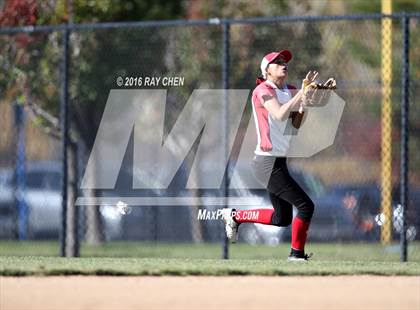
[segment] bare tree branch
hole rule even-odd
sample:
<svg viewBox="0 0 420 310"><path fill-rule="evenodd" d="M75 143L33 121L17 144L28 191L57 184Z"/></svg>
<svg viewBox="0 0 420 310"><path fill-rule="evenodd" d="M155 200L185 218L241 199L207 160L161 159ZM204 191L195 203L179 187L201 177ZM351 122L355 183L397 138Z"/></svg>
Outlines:
<svg viewBox="0 0 420 310"><path fill-rule="evenodd" d="M36 104L28 98L27 105L30 109L36 116L41 118L49 124L49 128L50 126L58 131L60 131L59 123L59 119L48 112Z"/></svg>
<svg viewBox="0 0 420 310"><path fill-rule="evenodd" d="M43 130L43 132L56 139L61 140L61 135L59 127L58 130L55 126L51 126L51 123L46 119L42 113L40 113L40 108L33 104L25 104L28 109L30 113L29 114L32 120L37 124L40 117L43 121L47 120L45 125L45 122L42 126L38 126Z"/></svg>
<svg viewBox="0 0 420 310"><path fill-rule="evenodd" d="M29 88L25 82L24 92L25 100L25 104L30 112L30 116L37 124L39 119L43 120L45 122L40 127L46 134L54 138L60 140L61 136L60 119L50 113L35 103L31 98ZM69 137L69 143L75 144L77 140L77 134L70 130Z"/></svg>

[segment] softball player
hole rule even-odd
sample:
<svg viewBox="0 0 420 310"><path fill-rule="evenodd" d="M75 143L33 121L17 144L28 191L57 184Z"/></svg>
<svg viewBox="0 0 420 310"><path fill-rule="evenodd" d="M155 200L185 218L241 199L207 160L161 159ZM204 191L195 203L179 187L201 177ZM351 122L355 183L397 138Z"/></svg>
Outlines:
<svg viewBox="0 0 420 310"><path fill-rule="evenodd" d="M261 61L262 76L257 79L257 85L252 94L252 105L258 140L252 164L253 172L256 178L267 190L274 209L237 210L230 208L225 208L222 212L227 236L232 242L236 242L239 224L248 222L279 226L288 226L292 223L292 233L291 250L288 260L293 261L307 261L311 255L307 255L304 250L309 226L314 210L314 204L310 198L289 174L286 156L290 140L290 135L284 135L286 120L290 117L294 126L298 128L305 112L302 102L303 88L316 80L318 73L311 70L303 81L302 89L298 90L293 86L285 83L288 76L288 63L292 58L291 52L287 50L267 54ZM298 212L293 220L293 205L297 208Z"/></svg>

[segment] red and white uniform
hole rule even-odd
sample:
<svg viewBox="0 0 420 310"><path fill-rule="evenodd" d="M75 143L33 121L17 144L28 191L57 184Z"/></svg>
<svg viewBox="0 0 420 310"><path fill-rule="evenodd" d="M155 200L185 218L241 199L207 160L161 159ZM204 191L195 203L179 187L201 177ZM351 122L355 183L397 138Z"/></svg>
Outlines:
<svg viewBox="0 0 420 310"><path fill-rule="evenodd" d="M287 121L275 120L263 105L264 101L263 96L276 96L279 103L283 104L289 101L293 97L296 87L288 85L283 89L279 89L273 82L266 80L257 86L252 93L252 101L253 115L255 120L257 135L257 145L254 152L256 155L271 156L286 156L288 151L291 137L290 135L284 135Z"/></svg>

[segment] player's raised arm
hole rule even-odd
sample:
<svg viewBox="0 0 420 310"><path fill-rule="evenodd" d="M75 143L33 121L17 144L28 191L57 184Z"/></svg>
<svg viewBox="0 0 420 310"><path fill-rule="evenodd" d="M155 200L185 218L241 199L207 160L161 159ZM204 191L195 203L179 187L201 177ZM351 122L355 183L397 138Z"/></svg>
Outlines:
<svg viewBox="0 0 420 310"><path fill-rule="evenodd" d="M294 97L284 104L280 104L275 96L265 95L262 96L264 106L269 112L273 117L274 119L284 121L289 117L290 111L297 110L301 105L301 100L304 92L303 91L304 87L314 82L318 74L318 71L309 71L306 77L302 82L302 89L299 90Z"/></svg>

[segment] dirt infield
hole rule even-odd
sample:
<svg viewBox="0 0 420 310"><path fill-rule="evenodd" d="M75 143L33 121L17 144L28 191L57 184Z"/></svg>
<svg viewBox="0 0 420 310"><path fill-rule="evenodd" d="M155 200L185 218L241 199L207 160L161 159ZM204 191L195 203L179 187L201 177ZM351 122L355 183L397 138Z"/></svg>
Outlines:
<svg viewBox="0 0 420 310"><path fill-rule="evenodd" d="M239 309L351 309L420 309L420 277L347 276L323 277L272 277L250 276L210 277L123 277L93 276L62 276L60 277L0 277L0 309L160 309Z"/></svg>

